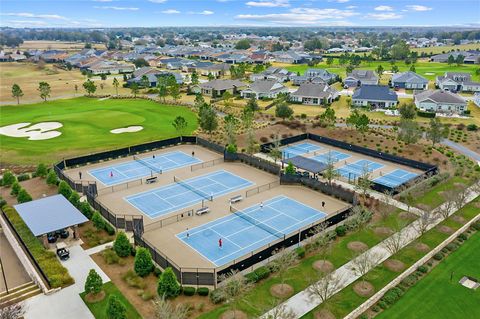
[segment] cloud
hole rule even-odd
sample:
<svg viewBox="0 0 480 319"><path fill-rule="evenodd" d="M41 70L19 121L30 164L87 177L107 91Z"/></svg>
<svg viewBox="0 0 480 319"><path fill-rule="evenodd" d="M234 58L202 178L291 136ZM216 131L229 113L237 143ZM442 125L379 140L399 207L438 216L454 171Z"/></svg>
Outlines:
<svg viewBox="0 0 480 319"><path fill-rule="evenodd" d="M148 0L149 2L161 4L162 3L164 3L168 0Z"/></svg>
<svg viewBox="0 0 480 319"><path fill-rule="evenodd" d="M274 24L287 25L291 24L300 25L353 25L344 19L360 14L352 10L332 9L301 8L293 8L287 13L259 14L241 14L236 16L235 19L244 20L258 21L270 24Z"/></svg>
<svg viewBox="0 0 480 319"><path fill-rule="evenodd" d="M213 15L214 13L213 11L207 10L202 10L204 11L197 12L193 11L189 11L188 14L204 15Z"/></svg>
<svg viewBox="0 0 480 319"><path fill-rule="evenodd" d="M427 7L422 5L408 5L406 6L409 10L414 11L420 11L418 12L427 11L431 11L432 9L431 7Z"/></svg>
<svg viewBox="0 0 480 319"><path fill-rule="evenodd" d="M7 20L9 21L5 21L5 23L1 23L7 26L20 27L25 27L26 25L31 26L39 27L48 25L45 21L33 20Z"/></svg>
<svg viewBox="0 0 480 319"><path fill-rule="evenodd" d="M351 0L335 0L332 2L341 3L346 3L350 1Z"/></svg>
<svg viewBox="0 0 480 319"><path fill-rule="evenodd" d="M354 9L359 7L357 6L351 5L346 7L348 9Z"/></svg>
<svg viewBox="0 0 480 319"><path fill-rule="evenodd" d="M47 19L62 20L68 20L66 17L55 14L35 14L26 12L22 12L20 13L3 13L0 15L9 16L23 17L30 18Z"/></svg>
<svg viewBox="0 0 480 319"><path fill-rule="evenodd" d="M366 18L376 20L388 20L399 19L403 17L403 15L401 15L394 13L371 13L366 16Z"/></svg>
<svg viewBox="0 0 480 319"><path fill-rule="evenodd" d="M181 12L175 9L169 9L161 11L161 13L166 14L177 14L181 13Z"/></svg>
<svg viewBox="0 0 480 319"><path fill-rule="evenodd" d="M94 2L112 2L117 0L91 0Z"/></svg>
<svg viewBox="0 0 480 319"><path fill-rule="evenodd" d="M393 11L393 8L390 6L385 5L381 5L376 7L373 9L376 11Z"/></svg>
<svg viewBox="0 0 480 319"><path fill-rule="evenodd" d="M257 1L250 1L246 3L247 6L254 7L290 7L289 0L259 0Z"/></svg>
<svg viewBox="0 0 480 319"><path fill-rule="evenodd" d="M94 6L94 8L99 9L110 10L127 11L136 11L140 9L136 7L126 7L108 6Z"/></svg>

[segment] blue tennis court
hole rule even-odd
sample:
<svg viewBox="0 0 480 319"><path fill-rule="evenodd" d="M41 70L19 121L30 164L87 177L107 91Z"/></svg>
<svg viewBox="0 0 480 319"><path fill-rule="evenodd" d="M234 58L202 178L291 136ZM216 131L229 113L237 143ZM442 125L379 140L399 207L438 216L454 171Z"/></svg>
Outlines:
<svg viewBox="0 0 480 319"><path fill-rule="evenodd" d="M282 149L282 155L283 159L286 159L301 155L312 152L322 149L323 148L319 146L311 143L302 143L300 144L296 144L288 146Z"/></svg>
<svg viewBox="0 0 480 319"><path fill-rule="evenodd" d="M344 160L345 160L351 157L351 155L337 151L333 150L332 150L325 153L312 157L312 159L325 164L328 164L329 162L334 163Z"/></svg>
<svg viewBox="0 0 480 319"><path fill-rule="evenodd" d="M357 161L353 163L348 164L337 169L338 173L342 176L351 179L355 179L363 175L365 171L372 172L383 167L385 165L364 159Z"/></svg>
<svg viewBox="0 0 480 319"><path fill-rule="evenodd" d="M184 232L177 234L179 239L217 266L221 266L235 259L245 255L301 228L322 219L326 214L302 203L285 196L277 196L263 203L263 208L260 203L250 207ZM219 239L222 239L222 248L219 247Z"/></svg>
<svg viewBox="0 0 480 319"><path fill-rule="evenodd" d="M96 169L89 171L89 174L93 176L103 184L109 186L128 181L148 176L152 174L156 174L162 171L166 171L202 162L203 161L179 151L172 151L174 152L164 153L153 156L140 158L140 160L134 160L107 167Z"/></svg>
<svg viewBox="0 0 480 319"><path fill-rule="evenodd" d="M161 216L199 203L210 198L222 195L253 185L253 183L236 175L224 170L220 170L208 174L181 181L178 180L171 184L145 192L129 196L125 198L126 201L151 218Z"/></svg>
<svg viewBox="0 0 480 319"><path fill-rule="evenodd" d="M377 183L393 188L406 183L412 179L418 176L418 174L414 173L401 169L397 169L395 170L382 176L378 177L373 180Z"/></svg>

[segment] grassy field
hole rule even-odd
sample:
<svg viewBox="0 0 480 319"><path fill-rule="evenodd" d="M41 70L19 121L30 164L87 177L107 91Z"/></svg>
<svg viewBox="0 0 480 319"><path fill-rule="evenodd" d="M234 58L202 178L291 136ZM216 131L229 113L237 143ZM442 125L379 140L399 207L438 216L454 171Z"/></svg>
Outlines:
<svg viewBox="0 0 480 319"><path fill-rule="evenodd" d="M120 99L100 100L92 98L81 97L80 98L49 101L36 104L5 106L1 107L0 126L24 122L36 123L48 121L58 121L64 125L58 130L63 134L53 139L38 141L32 141L25 138L17 138L0 135L0 143L2 147L0 158L1 163L30 164L36 164L40 162L50 163L63 158L142 143L172 137L178 135L171 123L176 116L180 115L186 118L189 128L183 133L188 134L195 130L197 126L196 116L190 109L183 107L162 105L151 101L139 99L135 100ZM144 130L134 133L112 134L110 130L132 125L142 125Z"/></svg>
<svg viewBox="0 0 480 319"><path fill-rule="evenodd" d="M440 54L444 52L449 52L453 50L480 50L480 43L472 43L468 44L464 44L451 46L435 47L417 48L413 48L409 50L416 52L420 54L424 52L427 54Z"/></svg>
<svg viewBox="0 0 480 319"><path fill-rule="evenodd" d="M67 98L85 94L82 84L86 79L77 68L69 71L58 68L51 64L47 64L44 69L40 69L36 64L30 63L23 63L9 62L0 64L0 77L2 80L0 83L0 104L17 104L16 99L11 96L11 88L14 83L19 84L24 94L20 100L21 104L41 101L38 90L37 91L39 82L44 81L50 84L51 88L51 99L60 98ZM103 81L98 77L93 77L92 80L97 83L97 94L111 94L115 93L115 89L112 84L113 76L109 76L107 80ZM125 88L119 87L119 94L129 94L130 90ZM117 75L120 84L123 84L123 76ZM103 91L99 85L103 82L104 86ZM78 92L75 91L75 85L78 85Z"/></svg>
<svg viewBox="0 0 480 319"><path fill-rule="evenodd" d="M378 316L379 319L386 318L392 319L397 318L407 319L410 318L423 318L427 319L432 318L440 319L467 318L480 318L480 291L473 291L462 286L458 282L463 276L467 275L476 278L480 278L480 269L479 265L480 255L480 233L478 232L464 244L460 248L445 259L424 278L412 288L408 290L404 296L393 306ZM453 271L453 280L449 279Z"/></svg>
<svg viewBox="0 0 480 319"><path fill-rule="evenodd" d="M49 50L53 49L62 50L73 50L75 51L83 49L85 47L85 43L81 42L73 42L59 41L37 40L31 41L24 41L19 47L20 50L27 50L34 49ZM92 44L93 48L101 49L105 49L105 44Z"/></svg>
<svg viewBox="0 0 480 319"><path fill-rule="evenodd" d="M80 294L82 299L90 310L93 315L96 319L107 319L107 313L108 297L114 295L123 303L127 310L126 315L126 319L140 319L142 318L137 311L123 295L118 289L112 282L108 282L103 285L103 289L106 294L105 298L101 301L94 303L89 303L85 301L85 292Z"/></svg>

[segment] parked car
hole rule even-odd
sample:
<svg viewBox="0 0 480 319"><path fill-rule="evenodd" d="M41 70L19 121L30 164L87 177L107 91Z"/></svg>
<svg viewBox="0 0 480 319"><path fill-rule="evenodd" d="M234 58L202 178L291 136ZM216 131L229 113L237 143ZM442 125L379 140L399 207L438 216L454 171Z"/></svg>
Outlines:
<svg viewBox="0 0 480 319"><path fill-rule="evenodd" d="M57 237L56 233L48 233L47 236L48 243L54 243L57 241L58 235Z"/></svg>
<svg viewBox="0 0 480 319"><path fill-rule="evenodd" d="M69 231L66 229L61 229L63 230L58 230L55 232L57 236L59 236L64 239L69 237Z"/></svg>
<svg viewBox="0 0 480 319"><path fill-rule="evenodd" d="M63 242L61 242L56 245L56 251L57 255L61 260L65 260L69 259L70 254L65 243Z"/></svg>

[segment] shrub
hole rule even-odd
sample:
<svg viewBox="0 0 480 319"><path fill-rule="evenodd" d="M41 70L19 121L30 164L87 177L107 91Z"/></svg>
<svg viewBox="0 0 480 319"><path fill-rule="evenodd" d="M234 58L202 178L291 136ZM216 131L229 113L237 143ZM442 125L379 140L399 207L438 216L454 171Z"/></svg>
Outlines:
<svg viewBox="0 0 480 319"><path fill-rule="evenodd" d="M143 278L137 275L134 271L130 270L122 276L122 279L131 287L142 289L146 287L146 284Z"/></svg>
<svg viewBox="0 0 480 319"><path fill-rule="evenodd" d="M160 268L156 267L155 266L153 273L154 271L154 275L157 277L158 277L160 276L162 272Z"/></svg>
<svg viewBox="0 0 480 319"><path fill-rule="evenodd" d="M373 307L372 305L372 311L377 312L381 311L380 310L380 307L378 305L374 305Z"/></svg>
<svg viewBox="0 0 480 319"><path fill-rule="evenodd" d="M137 251L134 262L134 269L137 274L142 277L144 277L151 273L153 269L153 263L150 252L148 249L141 247L137 249Z"/></svg>
<svg viewBox="0 0 480 319"><path fill-rule="evenodd" d="M196 289L193 287L183 287L183 294L186 296L191 296L195 295Z"/></svg>
<svg viewBox="0 0 480 319"><path fill-rule="evenodd" d="M69 199L73 191L72 190L70 187L66 182L62 180L59 184L58 191L58 193L63 195L66 199Z"/></svg>
<svg viewBox="0 0 480 319"><path fill-rule="evenodd" d="M416 283L417 279L418 278L414 275L410 275L408 276L402 280L402 283L406 286L412 286Z"/></svg>
<svg viewBox="0 0 480 319"><path fill-rule="evenodd" d="M228 146L227 144L226 150L228 153L233 154L237 152L237 146L234 144L229 144Z"/></svg>
<svg viewBox="0 0 480 319"><path fill-rule="evenodd" d="M84 287L86 293L97 294L102 290L103 281L100 275L93 269L91 269L86 279L86 281Z"/></svg>
<svg viewBox="0 0 480 319"><path fill-rule="evenodd" d="M108 299L107 309L106 314L107 312L107 318L110 319L126 319L126 308L124 304L118 299L116 295L110 295Z"/></svg>
<svg viewBox="0 0 480 319"><path fill-rule="evenodd" d="M5 206L7 202L5 201L7 200L3 199L0 195L0 207L1 207Z"/></svg>
<svg viewBox="0 0 480 319"><path fill-rule="evenodd" d="M253 272L255 273L257 277L257 281L259 281L266 278L270 275L270 271L267 267L263 266L262 266L258 268Z"/></svg>
<svg viewBox="0 0 480 319"><path fill-rule="evenodd" d="M340 225L335 228L335 231L337 236L342 237L346 235L346 233L347 229L345 225Z"/></svg>
<svg viewBox="0 0 480 319"><path fill-rule="evenodd" d="M212 291L209 296L210 296L210 300L211 300L213 304L218 304L223 302L226 301L225 297L221 290L220 289L216 289Z"/></svg>
<svg viewBox="0 0 480 319"><path fill-rule="evenodd" d="M79 205L79 209L82 213L83 215L89 219L91 219L93 214L93 212L88 202L81 202Z"/></svg>
<svg viewBox="0 0 480 319"><path fill-rule="evenodd" d="M6 171L3 176L2 181L2 185L8 187L12 185L17 179L16 178L11 171Z"/></svg>
<svg viewBox="0 0 480 319"><path fill-rule="evenodd" d="M468 236L465 234L463 233L459 235L458 238L464 241L468 239Z"/></svg>
<svg viewBox="0 0 480 319"><path fill-rule="evenodd" d="M107 249L102 252L102 255L106 263L110 265L110 264L114 264L118 263L119 259L120 259L113 249Z"/></svg>
<svg viewBox="0 0 480 319"><path fill-rule="evenodd" d="M369 319L367 315L365 314L361 314L363 315L359 316L359 319Z"/></svg>
<svg viewBox="0 0 480 319"><path fill-rule="evenodd" d="M58 184L58 180L57 176L53 170L48 173L46 180L47 185L56 185Z"/></svg>
<svg viewBox="0 0 480 319"><path fill-rule="evenodd" d="M105 229L105 225L106 223L105 221L98 211L95 211L92 216L91 220L95 227L100 230Z"/></svg>
<svg viewBox="0 0 480 319"><path fill-rule="evenodd" d="M157 292L159 296L164 296L165 298L169 298L178 296L180 292L180 286L174 273L171 267L167 267L163 273L161 275L158 282Z"/></svg>
<svg viewBox="0 0 480 319"><path fill-rule="evenodd" d="M470 125L466 125L468 126L466 127L468 131L476 131L478 130L478 126L475 124L468 124Z"/></svg>
<svg viewBox="0 0 480 319"><path fill-rule="evenodd" d="M20 184L16 181L12 184L10 195L15 196L17 196L19 192L21 189L21 188Z"/></svg>
<svg viewBox="0 0 480 319"><path fill-rule="evenodd" d="M108 234L109 235L113 235L115 234L115 230L112 225L106 222L105 221L104 229Z"/></svg>
<svg viewBox="0 0 480 319"><path fill-rule="evenodd" d="M440 253L436 253L433 257L433 259L437 260L438 261L442 259L443 258L443 254L439 252Z"/></svg>
<svg viewBox="0 0 480 319"><path fill-rule="evenodd" d="M382 300L381 299L378 303L378 306L382 309L384 310L388 308L388 306L386 302Z"/></svg>
<svg viewBox="0 0 480 319"><path fill-rule="evenodd" d="M113 248L116 253L119 257L126 257L130 255L131 250L131 246L130 242L125 233L121 231L117 235L115 240L113 244Z"/></svg>
<svg viewBox="0 0 480 319"><path fill-rule="evenodd" d="M424 265L422 265L418 267L417 270L422 273L427 273L428 271L428 267Z"/></svg>
<svg viewBox="0 0 480 319"><path fill-rule="evenodd" d="M295 249L296 252L298 257L301 259L305 257L306 252L305 247L299 247Z"/></svg>
<svg viewBox="0 0 480 319"><path fill-rule="evenodd" d="M23 203L27 202L32 201L32 198L30 194L24 189L20 189L17 195L17 202L19 203Z"/></svg>
<svg viewBox="0 0 480 319"><path fill-rule="evenodd" d="M454 243L449 243L446 247L449 251L453 251L457 249L458 247L458 245Z"/></svg>
<svg viewBox="0 0 480 319"><path fill-rule="evenodd" d="M19 182L29 180L30 178L30 174L26 173L24 173L19 175L18 174L17 179Z"/></svg>
<svg viewBox="0 0 480 319"><path fill-rule="evenodd" d="M73 190L69 198L68 199L71 204L76 207L78 207L80 204L80 196L77 192L73 192Z"/></svg>
<svg viewBox="0 0 480 319"><path fill-rule="evenodd" d="M148 291L146 291L141 294L141 296L142 300L146 301L150 300L154 298L154 294Z"/></svg>
<svg viewBox="0 0 480 319"><path fill-rule="evenodd" d="M48 172L48 170L46 165L42 163L41 163L39 164L38 165L35 174L35 175L39 177L44 178L47 176Z"/></svg>
<svg viewBox="0 0 480 319"><path fill-rule="evenodd" d="M207 287L199 287L197 290L197 294L201 296L208 296L209 294L209 288Z"/></svg>

